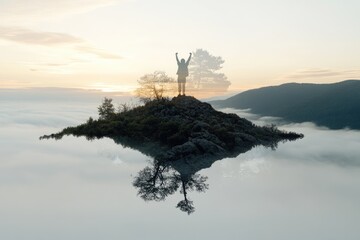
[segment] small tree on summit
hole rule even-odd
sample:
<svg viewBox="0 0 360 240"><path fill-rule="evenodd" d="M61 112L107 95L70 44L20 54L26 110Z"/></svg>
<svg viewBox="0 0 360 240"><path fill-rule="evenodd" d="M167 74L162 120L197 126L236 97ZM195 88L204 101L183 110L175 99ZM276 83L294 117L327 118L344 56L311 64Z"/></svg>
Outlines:
<svg viewBox="0 0 360 240"><path fill-rule="evenodd" d="M154 73L143 75L138 81L138 82L140 86L135 92L142 102L146 103L152 100L159 100L163 99L166 95L171 93L174 92L174 83L175 83L174 79L168 76L165 72L159 71L155 71Z"/></svg>
<svg viewBox="0 0 360 240"><path fill-rule="evenodd" d="M107 120L114 116L115 112L115 108L112 102L112 99L110 98L106 98L106 96L103 100L102 104L98 107L99 119L103 120Z"/></svg>

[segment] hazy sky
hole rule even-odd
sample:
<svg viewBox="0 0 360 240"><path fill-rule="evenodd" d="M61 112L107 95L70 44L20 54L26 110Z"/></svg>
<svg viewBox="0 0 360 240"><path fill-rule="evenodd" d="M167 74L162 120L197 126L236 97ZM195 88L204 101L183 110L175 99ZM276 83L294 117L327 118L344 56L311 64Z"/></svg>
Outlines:
<svg viewBox="0 0 360 240"><path fill-rule="evenodd" d="M181 1L163 0L0 0L0 87L70 87L95 88L126 91L134 88L140 76L158 70L163 70L175 78L176 66L174 53L179 51L180 57L186 57L189 52L201 47L214 55L222 56L225 61L223 71L232 83L230 90L246 89L289 82L334 82L352 78L360 79L360 27L360 1L352 0L254 0L250 1L234 0L215 1L211 0Z"/></svg>

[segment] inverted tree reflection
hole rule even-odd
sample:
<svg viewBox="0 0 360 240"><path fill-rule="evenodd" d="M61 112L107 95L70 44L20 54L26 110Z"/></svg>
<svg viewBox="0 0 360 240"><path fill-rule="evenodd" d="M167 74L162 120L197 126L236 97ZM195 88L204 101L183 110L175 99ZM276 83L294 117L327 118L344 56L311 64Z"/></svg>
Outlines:
<svg viewBox="0 0 360 240"><path fill-rule="evenodd" d="M189 214L193 213L195 209L193 202L189 199L188 194L192 191L203 192L208 188L208 184L206 184L207 177L201 175L196 173L185 171L177 171L168 163L163 163L160 161L154 160L151 165L146 167L138 173L133 182L134 187L138 188L138 195L146 201L162 201L168 196L175 193L179 188L181 193L183 196L183 200L179 201L176 207Z"/></svg>

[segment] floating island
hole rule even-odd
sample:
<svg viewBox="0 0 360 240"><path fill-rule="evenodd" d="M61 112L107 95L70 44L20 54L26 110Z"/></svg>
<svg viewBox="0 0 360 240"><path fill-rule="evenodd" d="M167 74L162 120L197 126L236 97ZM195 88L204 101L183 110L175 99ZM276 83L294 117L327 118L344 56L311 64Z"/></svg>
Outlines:
<svg viewBox="0 0 360 240"><path fill-rule="evenodd" d="M256 126L251 122L235 114L216 111L210 104L202 102L191 96L179 96L171 99L154 100L132 109L113 114L105 119L101 118L97 120L90 119L85 123L75 127L67 127L60 132L40 137L40 139L60 139L64 136L71 135L78 137L84 136L89 140L107 137L122 145L134 148L145 154L164 161L174 161L180 159L201 161L201 159L235 157L239 154L259 145L275 148L279 142L288 140L292 141L303 137L304 134L282 131L273 126Z"/></svg>
<svg viewBox="0 0 360 240"><path fill-rule="evenodd" d="M152 100L144 105L130 109L124 108L122 112L117 113L113 112L96 120L90 118L87 122L75 127L67 127L60 132L40 137L40 139L60 139L64 136L71 135L78 137L85 136L88 140L99 139L105 137L111 138L118 144L135 149L153 158L151 165L142 169L134 179L133 186L138 189L138 195L146 201L161 201L178 190L178 188L185 198L179 202L176 207L189 214L195 211L193 203L187 196L188 192L194 190L202 192L209 188L205 182L207 178L196 173L205 168L209 168L215 161L225 158L235 157L250 150L254 147L259 145L276 149L278 142L290 141L302 138L304 134L282 131L273 126L256 126L251 122L234 114L229 114L217 111L209 104L200 101L193 97L187 96L178 96L171 99Z"/></svg>

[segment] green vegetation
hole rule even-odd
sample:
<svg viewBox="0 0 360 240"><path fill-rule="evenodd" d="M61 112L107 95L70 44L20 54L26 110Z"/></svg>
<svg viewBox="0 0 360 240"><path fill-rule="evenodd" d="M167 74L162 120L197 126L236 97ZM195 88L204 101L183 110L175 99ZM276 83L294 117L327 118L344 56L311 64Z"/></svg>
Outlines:
<svg viewBox="0 0 360 240"><path fill-rule="evenodd" d="M223 155L229 155L241 149L252 147L256 145L264 145L270 147L275 147L278 142L284 140L294 140L303 136L301 134L284 132L279 130L273 126L259 127L247 120L241 118L234 114L227 114L214 110L209 104L201 102L192 97L179 96L172 99L172 100L164 98L157 100L148 101L145 105L132 108L125 107L126 111L121 111L115 112L111 99L105 98L102 104L98 107L100 118L96 120L89 118L87 122L75 127L69 127L58 133L43 136L39 139L46 139L51 138L60 139L65 135L84 136L88 139L107 137L114 139L116 142L123 143L120 139L125 138L144 146L149 143L169 149L173 151L170 155L175 158L177 156L183 156L193 157L201 155L216 155L220 153ZM146 153L152 155L160 154L158 153Z"/></svg>
<svg viewBox="0 0 360 240"><path fill-rule="evenodd" d="M99 119L105 120L109 120L114 117L115 113L115 108L112 102L112 99L107 98L105 97L102 103L98 108L99 115Z"/></svg>

